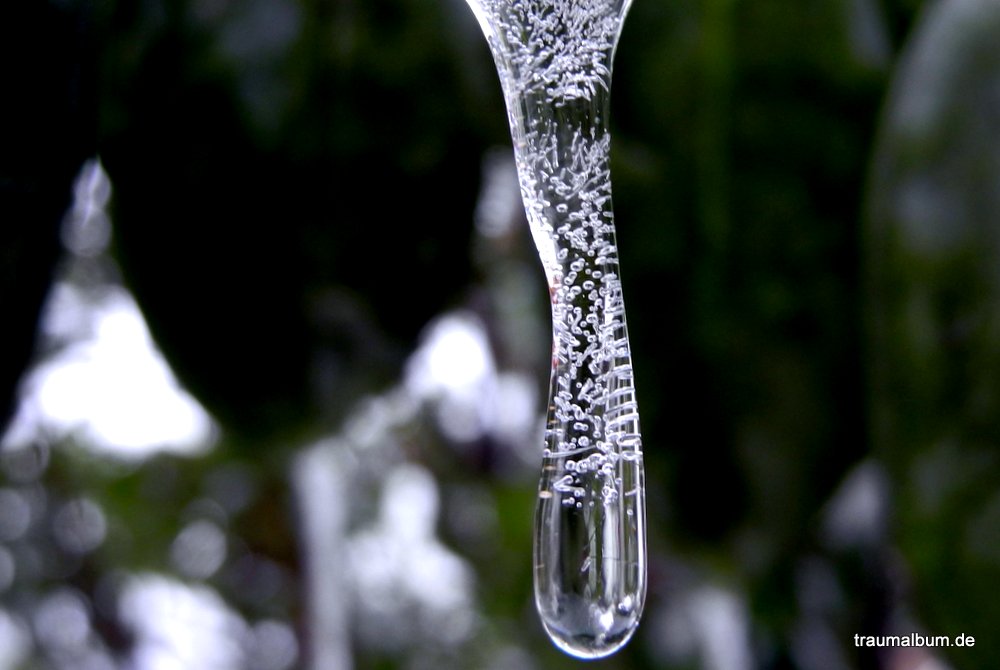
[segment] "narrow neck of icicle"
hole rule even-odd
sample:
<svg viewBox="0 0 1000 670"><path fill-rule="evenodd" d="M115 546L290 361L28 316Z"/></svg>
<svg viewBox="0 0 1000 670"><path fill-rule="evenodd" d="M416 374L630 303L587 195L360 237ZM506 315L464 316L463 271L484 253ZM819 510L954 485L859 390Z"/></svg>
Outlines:
<svg viewBox="0 0 1000 670"><path fill-rule="evenodd" d="M610 173L610 135L608 127L609 91L602 87L587 98L571 98L552 104L531 94L509 101L510 119L520 186L531 232L549 283L554 302L561 299L565 279L579 272L578 264L605 266L608 261L617 262L615 255L605 252L614 247L614 236ZM601 267L605 271L614 269Z"/></svg>

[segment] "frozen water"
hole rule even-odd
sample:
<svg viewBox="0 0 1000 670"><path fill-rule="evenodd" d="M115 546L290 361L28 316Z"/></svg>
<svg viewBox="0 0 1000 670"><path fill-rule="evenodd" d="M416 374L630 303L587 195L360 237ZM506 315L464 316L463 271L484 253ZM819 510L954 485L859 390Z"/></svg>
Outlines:
<svg viewBox="0 0 1000 670"><path fill-rule="evenodd" d="M536 601L543 623L556 645L572 655L592 659L613 653L632 636L641 615L646 583L644 490L639 423L618 262L610 183L608 115L612 60L629 2L621 0L469 0L491 48L503 88L514 145L520 187L531 231L544 268L552 302L553 356L542 470L536 511L534 561Z"/></svg>

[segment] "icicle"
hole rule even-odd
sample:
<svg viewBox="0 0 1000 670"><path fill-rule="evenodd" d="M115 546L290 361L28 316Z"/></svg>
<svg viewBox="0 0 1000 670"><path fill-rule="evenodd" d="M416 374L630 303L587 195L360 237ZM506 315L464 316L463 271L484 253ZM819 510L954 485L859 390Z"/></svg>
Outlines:
<svg viewBox="0 0 1000 670"><path fill-rule="evenodd" d="M468 0L490 45L504 90L525 210L548 281L552 303L553 355L544 452L535 521L534 568L536 603L545 628L556 645L571 655L589 659L609 655L626 643L638 625L645 597L646 577L644 489L640 431L619 272L610 182L608 117L612 59L629 2L624 0Z"/></svg>

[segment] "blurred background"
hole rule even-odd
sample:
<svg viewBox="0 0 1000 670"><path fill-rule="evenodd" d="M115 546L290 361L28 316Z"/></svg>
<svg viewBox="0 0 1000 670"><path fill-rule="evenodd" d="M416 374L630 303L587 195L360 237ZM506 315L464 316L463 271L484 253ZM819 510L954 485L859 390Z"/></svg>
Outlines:
<svg viewBox="0 0 1000 670"><path fill-rule="evenodd" d="M0 669L559 669L580 665L548 644L534 611L531 583L531 530L550 349L547 292L521 209L499 83L479 28L462 0L41 0L5 4L0 19L4 98L0 142L0 409ZM993 667L1000 656L1000 54L1000 4L992 0L635 0L618 50L612 99L613 173L622 273L644 431L649 525L649 591L644 621L628 648L594 668L878 668L926 670ZM855 635L973 636L975 647L873 648L855 645Z"/></svg>

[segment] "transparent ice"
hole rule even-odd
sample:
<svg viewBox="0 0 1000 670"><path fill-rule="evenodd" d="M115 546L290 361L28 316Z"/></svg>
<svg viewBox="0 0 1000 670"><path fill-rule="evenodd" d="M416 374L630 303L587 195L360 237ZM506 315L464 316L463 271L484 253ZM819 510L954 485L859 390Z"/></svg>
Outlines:
<svg viewBox="0 0 1000 670"><path fill-rule="evenodd" d="M504 90L521 190L531 232L545 270L552 303L553 355L542 469L535 519L534 568L536 603L545 628L556 645L571 655L586 659L610 655L627 642L638 625L646 590L645 511L640 431L620 279L611 197L608 119L612 61L629 0L468 0L488 41Z"/></svg>

